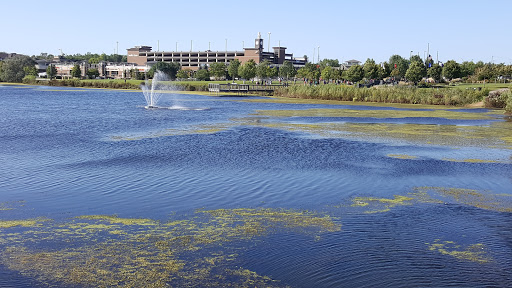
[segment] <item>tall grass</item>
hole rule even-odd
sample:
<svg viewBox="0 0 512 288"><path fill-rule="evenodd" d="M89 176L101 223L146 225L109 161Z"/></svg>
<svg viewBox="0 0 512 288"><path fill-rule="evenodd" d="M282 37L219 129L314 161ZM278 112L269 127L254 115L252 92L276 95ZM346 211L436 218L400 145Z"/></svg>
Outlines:
<svg viewBox="0 0 512 288"><path fill-rule="evenodd" d="M336 85L327 85L309 86L295 85L278 89L274 95L284 97L310 99L332 100L345 101L373 102L392 103L415 104L444 105L464 105L482 101L489 91L486 88L479 91L474 89L425 88L403 87L385 87L357 88L352 86Z"/></svg>

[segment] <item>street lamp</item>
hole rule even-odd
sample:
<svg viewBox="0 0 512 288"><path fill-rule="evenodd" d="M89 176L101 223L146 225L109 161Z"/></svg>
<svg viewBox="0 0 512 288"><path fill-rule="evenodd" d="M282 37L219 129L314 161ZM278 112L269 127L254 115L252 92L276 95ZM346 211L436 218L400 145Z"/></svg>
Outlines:
<svg viewBox="0 0 512 288"><path fill-rule="evenodd" d="M319 63L319 54L320 46L316 47L318 48L317 54L318 53L317 63Z"/></svg>
<svg viewBox="0 0 512 288"><path fill-rule="evenodd" d="M270 38L271 32L268 32L268 38L269 36L268 45L268 52L270 52Z"/></svg>

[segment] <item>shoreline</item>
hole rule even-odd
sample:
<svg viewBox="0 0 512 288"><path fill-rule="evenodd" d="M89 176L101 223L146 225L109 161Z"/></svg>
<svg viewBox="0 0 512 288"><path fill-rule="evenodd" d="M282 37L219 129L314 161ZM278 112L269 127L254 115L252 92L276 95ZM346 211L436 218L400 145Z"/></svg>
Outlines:
<svg viewBox="0 0 512 288"><path fill-rule="evenodd" d="M339 102L342 105L378 105L393 106L395 105L413 107L429 106L438 108L467 108L471 109L486 108L496 110L502 110L502 108L489 107L485 107L485 101L481 100L468 103L450 103L443 101L438 101L438 103L422 103L418 102L412 103L405 101L400 102L395 99L385 99L385 101L372 101L372 99L363 98L358 99L357 96L350 95L350 100L342 99L336 99L335 95L328 95L322 94L323 98L316 95L295 95L291 96L287 93L277 93L273 96L264 96L256 94L250 94L240 95L236 93L224 93L221 95L214 95L207 91L201 89L195 90L196 87L207 86L208 82L200 82L195 85L190 85L190 82L174 84L184 90L168 91L163 92L166 93L194 94L218 97L229 96L238 96L243 99L246 96L259 96L268 98L278 102L295 103L300 102L309 103L314 102L326 104ZM140 83L138 86L133 82L145 83L141 80L131 80L131 82L122 83L114 80L97 82L74 79L75 80L67 80L37 81L37 83L22 83L0 82L0 86L37 86L60 87L91 89L97 89L118 90L128 92L141 92ZM350 90L354 93L368 91L374 88L356 88L349 86L325 86L326 89ZM305 87L309 90L314 89L324 89L324 86ZM442 88L444 92L451 91L459 91L452 88ZM422 88L412 88L408 94L412 94L414 90ZM396 89L396 88L375 89L381 91L387 91L384 89ZM57 83L65 85L51 85ZM398 89L408 89L403 87ZM481 97L487 97L482 95Z"/></svg>

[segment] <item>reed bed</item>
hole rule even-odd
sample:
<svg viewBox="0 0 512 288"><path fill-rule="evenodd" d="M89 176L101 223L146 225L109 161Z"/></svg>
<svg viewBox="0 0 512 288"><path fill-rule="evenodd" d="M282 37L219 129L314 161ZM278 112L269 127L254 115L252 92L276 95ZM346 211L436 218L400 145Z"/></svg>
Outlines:
<svg viewBox="0 0 512 288"><path fill-rule="evenodd" d="M478 90L472 89L431 88L399 87L383 87L359 88L351 86L326 84L328 85L308 86L294 85L287 87L281 88L275 91L275 96L309 99L333 100L342 101L367 102L395 103L410 104L445 105L461 106L482 101L489 92L487 89Z"/></svg>

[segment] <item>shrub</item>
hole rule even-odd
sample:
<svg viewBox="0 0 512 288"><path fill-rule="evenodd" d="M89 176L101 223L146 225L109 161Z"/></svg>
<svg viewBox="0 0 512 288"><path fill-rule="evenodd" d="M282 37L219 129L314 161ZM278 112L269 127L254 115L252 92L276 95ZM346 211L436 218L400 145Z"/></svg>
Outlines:
<svg viewBox="0 0 512 288"><path fill-rule="evenodd" d="M505 108L507 104L508 96L509 94L510 96L510 90L506 88L505 89L501 89L489 92L489 94L485 99L485 107L490 108Z"/></svg>
<svg viewBox="0 0 512 288"><path fill-rule="evenodd" d="M23 83L28 84L35 84L36 82L36 76L30 75L26 75L22 80Z"/></svg>
<svg viewBox="0 0 512 288"><path fill-rule="evenodd" d="M512 114L512 93L510 90L505 93L504 92L504 97L507 97L506 101L506 105L505 110L507 113Z"/></svg>

